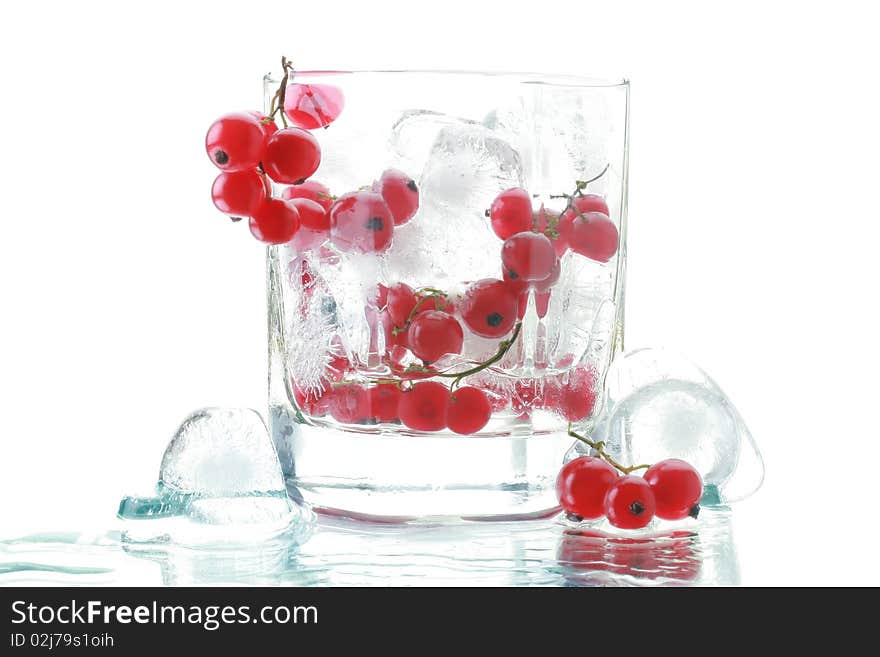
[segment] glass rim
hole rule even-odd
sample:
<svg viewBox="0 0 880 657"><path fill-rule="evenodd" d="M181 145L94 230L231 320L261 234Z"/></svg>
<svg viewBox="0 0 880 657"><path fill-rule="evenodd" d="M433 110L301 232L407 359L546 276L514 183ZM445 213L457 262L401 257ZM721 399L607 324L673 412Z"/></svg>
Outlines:
<svg viewBox="0 0 880 657"><path fill-rule="evenodd" d="M449 69L339 69L325 70L309 69L292 71L291 78L316 76L369 75L412 75L462 77L483 77L509 80L521 84L531 84L549 86L594 88L605 88L628 87L631 83L626 77L605 79L562 73ZM277 83L281 80L274 73L269 73L264 76L266 83Z"/></svg>

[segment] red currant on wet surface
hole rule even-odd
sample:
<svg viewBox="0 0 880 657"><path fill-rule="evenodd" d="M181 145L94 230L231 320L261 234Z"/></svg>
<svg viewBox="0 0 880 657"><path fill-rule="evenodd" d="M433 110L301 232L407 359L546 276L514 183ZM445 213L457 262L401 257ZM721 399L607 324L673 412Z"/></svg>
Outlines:
<svg viewBox="0 0 880 657"><path fill-rule="evenodd" d="M613 526L623 529L638 529L647 526L655 515L656 505L654 493L648 484L642 477L634 475L627 475L617 479L609 488L604 498L604 511L609 521Z"/></svg>
<svg viewBox="0 0 880 657"><path fill-rule="evenodd" d="M331 241L340 251L361 253L382 252L390 247L393 236L394 222L389 208L380 195L369 191L357 191L339 197L330 208Z"/></svg>
<svg viewBox="0 0 880 657"><path fill-rule="evenodd" d="M599 262L606 262L612 258L617 251L619 237L617 228L607 215L596 212L589 212L573 218L568 233L568 240L570 248L575 252L586 257Z"/></svg>
<svg viewBox="0 0 880 657"><path fill-rule="evenodd" d="M419 206L419 190L414 180L400 170L390 169L384 172L379 180L373 185L373 190L381 195L390 209L395 225L399 226L408 222L415 214Z"/></svg>
<svg viewBox="0 0 880 657"><path fill-rule="evenodd" d="M574 198L571 204L577 213L598 212L610 216L608 205L603 197L595 194L582 194Z"/></svg>
<svg viewBox="0 0 880 657"><path fill-rule="evenodd" d="M377 422L382 423L392 422L398 418L398 409L401 392L397 385L390 384L380 384L369 389L368 394L369 418Z"/></svg>
<svg viewBox="0 0 880 657"><path fill-rule="evenodd" d="M503 281L495 279L483 279L473 284L467 289L460 302L459 309L462 319L471 331L477 335L489 338L500 338L510 332L517 318L517 297Z"/></svg>
<svg viewBox="0 0 880 657"><path fill-rule="evenodd" d="M266 200L269 195L269 190L264 177L260 175L255 171L239 171L237 172L223 172L216 178L212 187L212 199L218 210L234 217L251 217Z"/></svg>
<svg viewBox="0 0 880 657"><path fill-rule="evenodd" d="M511 188L498 195L493 202L489 210L489 215L493 231L500 238L504 240L518 233L530 230L532 226L532 213L531 198L526 190L519 188Z"/></svg>
<svg viewBox="0 0 880 657"><path fill-rule="evenodd" d="M299 128L291 127L276 131L268 140L265 147L265 154L262 161L265 171L274 182L286 184L298 184L303 182L317 170L321 160L321 152L319 144L312 134L305 130Z"/></svg>
<svg viewBox="0 0 880 657"><path fill-rule="evenodd" d="M297 209L300 217L300 227L293 239L292 246L298 251L305 251L319 246L329 239L329 216L327 211L316 202L305 198L296 198L287 202Z"/></svg>
<svg viewBox="0 0 880 657"><path fill-rule="evenodd" d="M426 381L414 384L412 389L401 394L398 408L399 416L404 425L413 430L428 431L438 431L446 428L447 414L449 403L449 390L442 383Z"/></svg>
<svg viewBox="0 0 880 657"><path fill-rule="evenodd" d="M246 113L256 118L259 121L266 140L279 129L274 120L268 118L268 116L262 112L252 110Z"/></svg>
<svg viewBox="0 0 880 657"><path fill-rule="evenodd" d="M449 429L455 433L467 435L476 433L488 424L492 411L490 401L485 392L475 387L466 386L457 389L451 394L447 414L447 424Z"/></svg>
<svg viewBox="0 0 880 657"><path fill-rule="evenodd" d="M282 244L290 241L296 233L300 224L300 219L298 211L290 202L279 199L269 198L261 205L250 219L249 224L251 233L260 241L269 244Z"/></svg>
<svg viewBox="0 0 880 657"><path fill-rule="evenodd" d="M583 518L592 519L601 517L605 512L605 497L610 488L619 478L617 470L604 459L588 456L582 456L571 461L562 468L556 480L556 491L560 504L566 512Z"/></svg>
<svg viewBox="0 0 880 657"><path fill-rule="evenodd" d="M463 331L457 319L448 313L434 310L427 310L416 315L409 327L407 333L406 344L415 356L427 363L433 363L446 354L460 354L463 346Z"/></svg>
<svg viewBox="0 0 880 657"><path fill-rule="evenodd" d="M369 400L367 391L363 386L355 384L349 384L333 388L329 405L329 413L337 422L348 424L356 423L369 417L370 411Z"/></svg>
<svg viewBox="0 0 880 657"><path fill-rule="evenodd" d="M650 486L655 496L656 502L656 515L662 519L677 520L690 516L696 518L699 512L699 503L703 490L702 479L694 467L680 459L671 458L656 463L644 473L644 479Z"/></svg>
<svg viewBox="0 0 880 657"><path fill-rule="evenodd" d="M329 188L317 181L309 180L303 183L287 187L281 192L281 197L287 200L291 200L297 198L305 198L319 203L325 210L329 210L335 198L331 195Z"/></svg>
<svg viewBox="0 0 880 657"><path fill-rule="evenodd" d="M296 126L309 130L326 127L339 116L344 106L344 98L341 90L333 85L292 83L286 89L283 106L286 117Z"/></svg>
<svg viewBox="0 0 880 657"><path fill-rule="evenodd" d="M558 259L552 244L545 235L527 231L513 235L506 240L502 248L501 258L504 268L510 279L531 282L543 280L550 276Z"/></svg>
<svg viewBox="0 0 880 657"><path fill-rule="evenodd" d="M223 171L239 171L255 168L264 156L266 141L263 129L255 117L245 112L225 114L210 126L206 136L206 151L212 162Z"/></svg>

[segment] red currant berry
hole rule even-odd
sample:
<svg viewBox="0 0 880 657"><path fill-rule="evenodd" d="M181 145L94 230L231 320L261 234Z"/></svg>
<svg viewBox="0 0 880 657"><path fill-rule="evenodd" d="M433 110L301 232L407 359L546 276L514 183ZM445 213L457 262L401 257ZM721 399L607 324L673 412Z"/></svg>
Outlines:
<svg viewBox="0 0 880 657"><path fill-rule="evenodd" d="M559 229L560 215L556 212L547 209L543 206L534 214L532 230L537 233L544 234L551 242L558 257L562 257L568 249L568 244L566 239L562 235Z"/></svg>
<svg viewBox="0 0 880 657"><path fill-rule="evenodd" d="M531 198L526 190L519 188L512 188L503 192L496 197L489 210L489 216L493 230L498 237L504 240L518 233L530 230L532 226L532 213Z"/></svg>
<svg viewBox="0 0 880 657"><path fill-rule="evenodd" d="M597 398L595 373L591 369L579 368L571 371L554 385L549 388L547 399L548 408L554 409L566 419L572 422L582 420L589 416L595 405Z"/></svg>
<svg viewBox="0 0 880 657"><path fill-rule="evenodd" d="M558 259L555 251L549 239L543 235L527 231L519 233L507 239L502 248L501 258L504 268L512 279L520 279L530 282L539 281L547 278L551 273Z"/></svg>
<svg viewBox="0 0 880 657"><path fill-rule="evenodd" d="M656 504L654 494L646 481L641 477L633 475L629 475L618 478L606 492L604 503L604 511L609 521L613 526L623 529L638 529L647 526L655 515Z"/></svg>
<svg viewBox="0 0 880 657"><path fill-rule="evenodd" d="M222 212L235 217L251 217L266 200L269 195L264 177L260 175L255 171L241 171L239 172L222 172L215 180L212 187L212 198L216 207Z"/></svg>
<svg viewBox="0 0 880 657"><path fill-rule="evenodd" d="M325 210L329 210L335 198L331 194L329 189L321 183L313 180L310 180L303 183L287 187L281 192L281 197L287 200L292 200L296 198L305 198L319 203Z"/></svg>
<svg viewBox="0 0 880 657"><path fill-rule="evenodd" d="M382 423L392 422L398 418L398 408L401 392L397 385L391 384L379 384L368 391L369 417L377 422Z"/></svg>
<svg viewBox="0 0 880 657"><path fill-rule="evenodd" d="M446 420L449 401L449 390L439 382L421 382L414 385L411 390L401 394L398 410L400 418L404 425L413 430L428 431L438 431L446 428Z"/></svg>
<svg viewBox="0 0 880 657"><path fill-rule="evenodd" d="M414 180L402 172L394 169L389 169L384 172L379 180L373 185L373 190L381 195L390 209L395 225L399 226L408 222L415 214L419 206L419 190Z"/></svg>
<svg viewBox="0 0 880 657"><path fill-rule="evenodd" d="M246 113L256 118L260 123L260 125L266 140L274 134L278 129L277 125L274 120L269 119L267 115L262 112L252 110Z"/></svg>
<svg viewBox="0 0 880 657"><path fill-rule="evenodd" d="M361 421L369 417L369 401L366 389L362 386L353 384L336 387L332 391L329 406L329 413L338 423L353 424Z"/></svg>
<svg viewBox="0 0 880 657"><path fill-rule="evenodd" d="M539 281L535 281L532 285L533 289L540 293L548 292L559 280L561 273L561 262L557 257L557 259L550 274L546 278Z"/></svg>
<svg viewBox="0 0 880 657"><path fill-rule="evenodd" d="M524 280L518 276L512 276L510 272L504 269L503 274L503 281L507 284L511 291L518 295L527 293L529 287L529 282ZM521 297L520 302L520 319L525 311L525 309Z"/></svg>
<svg viewBox="0 0 880 657"><path fill-rule="evenodd" d="M249 226L252 234L260 241L269 244L283 244L292 240L300 225L300 219L298 211L290 202L279 199L269 198L261 205L249 221Z"/></svg>
<svg viewBox="0 0 880 657"><path fill-rule="evenodd" d="M319 417L327 414L330 400L330 396L325 388L318 391L311 390L305 391L294 382L292 386L294 395L294 400L298 409L309 416L315 417Z"/></svg>
<svg viewBox="0 0 880 657"><path fill-rule="evenodd" d="M388 288L387 295L387 311L397 327L404 327L407 323L418 301L417 296L413 289L405 283L399 282Z"/></svg>
<svg viewBox="0 0 880 657"><path fill-rule="evenodd" d="M320 84L307 84L293 83L288 86L285 93L284 108L285 115L294 125L310 130L328 126L338 117L344 106L344 98L341 90L335 86Z"/></svg>
<svg viewBox="0 0 880 657"><path fill-rule="evenodd" d="M603 459L587 456L582 456L569 462L561 469L556 481L556 491L560 504L566 512L588 519L600 518L604 512L604 501L608 490L618 479L618 474L614 467Z"/></svg>
<svg viewBox="0 0 880 657"><path fill-rule="evenodd" d="M612 258L617 251L619 237L617 228L607 215L595 212L589 212L573 218L571 222L568 238L570 248L577 253L598 262L606 262Z"/></svg>
<svg viewBox="0 0 880 657"><path fill-rule="evenodd" d="M246 112L226 114L210 126L206 136L206 150L213 163L223 171L239 171L255 168L264 156L266 142L263 130L258 120Z"/></svg>
<svg viewBox="0 0 880 657"><path fill-rule="evenodd" d="M300 227L293 240L292 247L298 251L305 251L318 247L329 239L329 215L323 207L314 201L304 198L296 198L288 202L299 211L300 221Z"/></svg>
<svg viewBox="0 0 880 657"><path fill-rule="evenodd" d="M491 416L491 407L489 399L483 390L473 387L467 386L455 390L451 395L447 415L448 428L455 433L467 435L476 433L486 426Z"/></svg>
<svg viewBox="0 0 880 657"><path fill-rule="evenodd" d="M278 130L266 142L265 155L263 159L263 165L266 172L274 182L286 184L300 184L312 175L317 169L321 161L321 152L319 144L312 134L299 128L292 127Z"/></svg>
<svg viewBox="0 0 880 657"><path fill-rule="evenodd" d="M414 318L407 332L407 345L414 355L427 363L433 363L446 354L460 354L463 346L463 332L460 324L454 317L442 311L429 310L420 313Z"/></svg>
<svg viewBox="0 0 880 657"><path fill-rule="evenodd" d="M393 218L387 205L380 195L367 191L359 191L346 194L336 200L330 209L331 241L340 251L367 253L385 251L391 246L394 226Z"/></svg>
<svg viewBox="0 0 880 657"><path fill-rule="evenodd" d="M659 462L655 464L645 472L644 478L654 493L656 501L656 515L662 519L671 520L677 520L690 516L696 518L699 512L699 501L702 495L703 489L702 479L694 467L680 459L671 458Z"/></svg>
<svg viewBox="0 0 880 657"><path fill-rule="evenodd" d="M462 319L471 331L477 335L489 338L499 338L510 332L517 318L517 297L503 281L495 279L483 279L471 285L464 294L459 307Z"/></svg>
<svg viewBox="0 0 880 657"><path fill-rule="evenodd" d="M610 216L609 208L603 197L593 194L585 194L573 198L572 205L577 213L598 212Z"/></svg>

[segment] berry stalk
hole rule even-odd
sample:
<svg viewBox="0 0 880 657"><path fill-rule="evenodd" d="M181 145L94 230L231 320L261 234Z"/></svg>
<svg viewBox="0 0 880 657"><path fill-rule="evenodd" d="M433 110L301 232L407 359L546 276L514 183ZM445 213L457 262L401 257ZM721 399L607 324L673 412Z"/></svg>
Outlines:
<svg viewBox="0 0 880 657"><path fill-rule="evenodd" d="M515 326L511 337L500 342L497 352L493 356L479 364L462 372L452 373L439 373L435 376L453 379L451 386L451 390L455 389L465 377L472 375L484 370L498 362L503 358L517 339L521 330L522 322L517 322Z"/></svg>
<svg viewBox="0 0 880 657"><path fill-rule="evenodd" d="M568 428L568 435L588 445L603 459L623 474L627 475L637 470L646 469L650 468L651 464L645 464L635 465L627 467L620 464L610 455L605 450L605 445L604 441L594 441L574 431L570 422Z"/></svg>

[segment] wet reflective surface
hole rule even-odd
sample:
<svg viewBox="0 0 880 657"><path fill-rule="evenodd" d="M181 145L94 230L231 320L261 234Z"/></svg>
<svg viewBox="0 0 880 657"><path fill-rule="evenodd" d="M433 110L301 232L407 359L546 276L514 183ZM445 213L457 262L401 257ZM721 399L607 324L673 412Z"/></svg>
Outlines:
<svg viewBox="0 0 880 657"><path fill-rule="evenodd" d="M41 534L0 541L0 585L81 585L90 586L217 585L231 584L313 586L584 586L737 585L740 579L729 510L724 507L704 508L698 522L648 536L609 535L597 527L570 524L560 518L514 523L483 523L429 526L366 523L321 517L305 541L301 532L247 547L215 549L185 548L169 544L123 544L119 530L96 534Z"/></svg>

